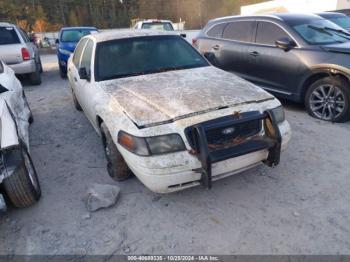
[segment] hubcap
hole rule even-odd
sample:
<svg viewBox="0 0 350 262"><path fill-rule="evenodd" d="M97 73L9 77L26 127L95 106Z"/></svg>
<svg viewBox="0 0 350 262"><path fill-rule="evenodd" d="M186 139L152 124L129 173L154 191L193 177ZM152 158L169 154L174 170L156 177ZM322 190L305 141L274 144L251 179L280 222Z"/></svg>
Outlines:
<svg viewBox="0 0 350 262"><path fill-rule="evenodd" d="M336 86L332 85L321 85L314 90L311 95L309 100L311 109L312 111L318 118L329 121L333 120L340 116L344 112L345 106L345 96L341 89Z"/></svg>

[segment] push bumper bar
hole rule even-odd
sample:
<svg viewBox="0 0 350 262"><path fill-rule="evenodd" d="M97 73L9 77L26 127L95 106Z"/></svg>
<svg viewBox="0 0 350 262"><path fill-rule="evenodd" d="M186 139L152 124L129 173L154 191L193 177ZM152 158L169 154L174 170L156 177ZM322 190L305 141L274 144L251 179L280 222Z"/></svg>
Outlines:
<svg viewBox="0 0 350 262"><path fill-rule="evenodd" d="M195 170L201 173L201 185L209 190L212 186L212 164L218 162L255 152L266 149L268 150L268 156L264 163L270 167L278 165L280 161L281 145L282 139L280 131L274 115L272 111L267 111L262 114L258 112L254 112L254 114L244 117L238 116L227 118L223 121L212 123L207 122L198 124L191 127L187 130L187 134L192 142L193 153L197 156L201 163L201 169ZM244 141L233 146L215 150L210 150L207 138L207 133L214 130L221 130L230 127L234 127L255 120L263 122L264 131L264 135L251 139L247 138Z"/></svg>

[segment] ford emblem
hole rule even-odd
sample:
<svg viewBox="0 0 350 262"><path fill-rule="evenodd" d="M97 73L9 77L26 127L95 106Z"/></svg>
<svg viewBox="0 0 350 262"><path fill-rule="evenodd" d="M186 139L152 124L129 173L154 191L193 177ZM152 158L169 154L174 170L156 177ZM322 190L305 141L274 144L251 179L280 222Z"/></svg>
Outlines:
<svg viewBox="0 0 350 262"><path fill-rule="evenodd" d="M235 132L235 128L233 127L229 127L231 128L226 128L222 130L222 134L225 135L229 135L234 133Z"/></svg>

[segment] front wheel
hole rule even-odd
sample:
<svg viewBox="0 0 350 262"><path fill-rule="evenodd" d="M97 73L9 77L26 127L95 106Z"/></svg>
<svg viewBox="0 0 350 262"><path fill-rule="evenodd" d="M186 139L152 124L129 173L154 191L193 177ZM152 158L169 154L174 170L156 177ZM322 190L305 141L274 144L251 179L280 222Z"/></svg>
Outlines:
<svg viewBox="0 0 350 262"><path fill-rule="evenodd" d="M305 105L307 110L310 115L316 118L327 121L338 122L343 122L347 121L350 117L350 84L345 80L341 78L337 77L325 77L313 83L307 91L305 98Z"/></svg>
<svg viewBox="0 0 350 262"><path fill-rule="evenodd" d="M39 182L36 171L31 158L24 144L21 148L22 162L17 168L12 175L6 178L3 182L4 188L6 193L13 205L19 208L27 207L35 203L40 199L41 195L41 190Z"/></svg>
<svg viewBox="0 0 350 262"><path fill-rule="evenodd" d="M113 179L120 182L125 180L132 176L132 172L131 171L128 167L122 156L118 150L104 122L101 125L101 132L103 147L104 145L105 154L107 162L107 169L110 176Z"/></svg>

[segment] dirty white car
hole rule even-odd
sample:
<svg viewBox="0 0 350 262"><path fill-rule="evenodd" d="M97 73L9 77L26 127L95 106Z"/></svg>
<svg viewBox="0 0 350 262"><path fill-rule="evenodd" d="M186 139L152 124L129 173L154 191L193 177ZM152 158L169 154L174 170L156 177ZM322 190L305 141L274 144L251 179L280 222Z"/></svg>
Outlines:
<svg viewBox="0 0 350 262"><path fill-rule="evenodd" d="M111 177L119 181L127 178L133 173L152 191L162 193L171 192L201 184L208 189L212 186L212 181L240 172L263 162L271 167L279 163L281 151L286 148L291 136L290 127L284 116L284 112L279 101L267 92L232 74L213 67L189 44L181 37L172 33L135 30L103 33L85 37L79 43L68 63L68 75L76 108L82 109L96 130L101 135L108 163L108 170Z"/></svg>
<svg viewBox="0 0 350 262"><path fill-rule="evenodd" d="M0 61L0 183L11 202L17 207L25 207L37 202L41 195L40 186L34 166L29 153L29 135L28 130L29 124L33 119L29 106L21 85L13 70ZM4 202L0 200L0 209L5 209Z"/></svg>

